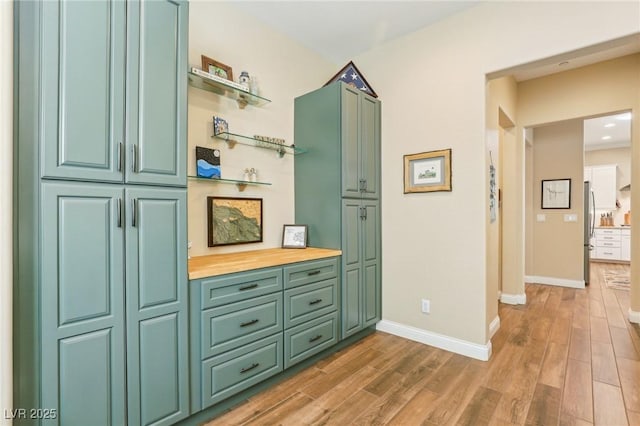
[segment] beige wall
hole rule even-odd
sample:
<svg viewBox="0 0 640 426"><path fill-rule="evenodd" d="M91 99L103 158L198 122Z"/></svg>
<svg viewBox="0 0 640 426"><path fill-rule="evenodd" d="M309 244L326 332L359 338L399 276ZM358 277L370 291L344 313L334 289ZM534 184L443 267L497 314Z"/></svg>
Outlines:
<svg viewBox="0 0 640 426"><path fill-rule="evenodd" d="M0 425L11 425L11 420L5 419L4 410L12 407L12 204L12 136L13 106L12 91L13 79L12 75L13 67L12 49L13 37L13 10L11 2L0 2L0 154Z"/></svg>
<svg viewBox="0 0 640 426"><path fill-rule="evenodd" d="M618 2L485 2L426 28L376 48L354 59L383 101L382 128L383 154L382 180L383 254L383 319L432 332L479 344L487 343L488 302L487 297L487 222L486 116L486 74L640 31L638 19L639 4ZM403 195L402 155L452 147L453 192ZM420 298L431 298L431 315L420 313ZM521 175L513 184L521 189L525 184ZM522 235L524 225L521 219L516 227ZM513 208L521 215L524 202ZM523 154L515 167L523 168ZM523 152L523 147L518 145L515 152Z"/></svg>
<svg viewBox="0 0 640 426"><path fill-rule="evenodd" d="M294 223L294 202L293 155L286 155L281 160L274 151L237 144L232 150L223 143L212 138L212 115L222 116L228 121L230 132L251 136L255 134L283 138L287 144L293 143L293 98L320 87L339 69L278 32L268 28L225 2L200 2L190 2L189 64L200 68L202 54L231 66L235 80L244 69L258 78L261 95L271 100L270 104L262 108L249 106L241 111L235 101L191 87L188 92L188 139L189 145L188 168L190 175L195 175L195 146L221 149L222 178L242 179L243 169L249 167L257 168L259 181L271 182L272 186L248 186L243 193L234 185L202 183L190 180L188 189L189 209L188 235L192 245L190 256L224 252L250 250L281 246L282 224ZM207 248L206 196L263 198L263 243Z"/></svg>
<svg viewBox="0 0 640 426"><path fill-rule="evenodd" d="M576 118L592 117L615 112L631 110L633 115L631 140L632 146L632 172L631 181L638 181L640 177L640 98L640 54L636 54L544 77L523 82L518 85L518 134L524 128ZM640 265L640 233L632 233L632 274L631 309L636 312L640 312L640 276L635 265ZM632 186L631 197L631 210L640 210L640 185ZM632 228L640 228L640 217L632 215Z"/></svg>
<svg viewBox="0 0 640 426"><path fill-rule="evenodd" d="M533 195L533 203L531 217L533 218L532 233L533 266L531 274L536 276L579 281L583 280L583 228L584 224L583 201L583 120L577 119L540 127L534 129L533 144L533 174L532 185L529 189ZM570 209L541 209L541 181L551 179L564 179L571 178L571 190ZM567 213L577 215L577 222L566 222L564 217ZM537 221L537 215L545 215L545 221Z"/></svg>
<svg viewBox="0 0 640 426"><path fill-rule="evenodd" d="M617 189L631 183L631 147L618 148L601 150L586 151L584 157L584 162L585 166L592 166L616 164L618 166L617 181ZM614 215L614 225L620 225L624 223L624 214L631 209L631 191L621 191L617 190L617 198L620 203L620 208L613 211Z"/></svg>
<svg viewBox="0 0 640 426"><path fill-rule="evenodd" d="M489 168L491 162L496 168L496 180L497 190L501 191L503 197L513 197L513 192L506 193L504 186L508 187L511 180L510 176L513 169L512 164L504 164L502 157L504 150L512 150L516 141L513 131L517 114L516 110L517 94L517 82L510 76L491 80L487 82L486 133L487 154L485 167ZM504 273L500 265L505 265L500 258L500 245L504 235L505 223L500 224L505 218L500 207L497 202L496 209L496 221L492 223L487 215L487 262L486 295L487 305L486 320L489 325L498 315L498 293L504 289L499 288L501 277ZM512 251L509 243L514 241L508 237L502 247L502 256L509 256ZM489 198L489 187L487 183L485 198ZM510 224L507 220L507 229L510 229Z"/></svg>

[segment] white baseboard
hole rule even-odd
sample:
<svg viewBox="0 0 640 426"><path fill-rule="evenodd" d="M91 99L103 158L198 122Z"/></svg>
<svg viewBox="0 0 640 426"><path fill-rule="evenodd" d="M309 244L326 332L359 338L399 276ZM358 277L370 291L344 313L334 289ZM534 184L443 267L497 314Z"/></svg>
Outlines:
<svg viewBox="0 0 640 426"><path fill-rule="evenodd" d="M572 280L560 278L537 276L525 276L525 283L533 283L565 287L581 289L585 289L585 284L584 280Z"/></svg>
<svg viewBox="0 0 640 426"><path fill-rule="evenodd" d="M492 347L490 341L484 345L474 343L413 327L386 320L382 320L377 324L376 328L381 331L421 343L466 356L483 361L488 361L491 355Z"/></svg>
<svg viewBox="0 0 640 426"><path fill-rule="evenodd" d="M633 323L640 324L640 312L636 311L634 311L630 308L629 307L628 313L628 317L629 321Z"/></svg>
<svg viewBox="0 0 640 426"><path fill-rule="evenodd" d="M489 326L489 339L491 339L499 329L500 327L500 320L499 316L496 316Z"/></svg>
<svg viewBox="0 0 640 426"><path fill-rule="evenodd" d="M507 304L514 305L525 305L526 303L526 293L520 294L510 294L502 293L500 298L500 302Z"/></svg>

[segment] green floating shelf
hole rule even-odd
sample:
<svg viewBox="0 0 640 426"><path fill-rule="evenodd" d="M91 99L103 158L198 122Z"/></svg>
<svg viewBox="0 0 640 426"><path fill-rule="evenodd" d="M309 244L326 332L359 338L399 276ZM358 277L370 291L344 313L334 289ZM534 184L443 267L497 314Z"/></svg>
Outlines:
<svg viewBox="0 0 640 426"><path fill-rule="evenodd" d="M265 105L271 102L271 100L236 88L227 84L213 80L208 79L192 73L193 72L188 72L189 84L194 87L220 95L236 100L240 108L243 109L246 105L259 106Z"/></svg>
<svg viewBox="0 0 640 426"><path fill-rule="evenodd" d="M188 176L189 179L200 182L212 184L234 184L238 186L239 191L244 191L247 185L256 185L269 186L273 184L264 182L251 181L237 180L228 179L208 178L194 176Z"/></svg>
<svg viewBox="0 0 640 426"><path fill-rule="evenodd" d="M228 143L230 149L232 149L236 142L243 144L276 151L282 157L286 154L296 155L308 152L306 150L291 146L256 139L252 137L226 132L214 135L213 137L224 141Z"/></svg>

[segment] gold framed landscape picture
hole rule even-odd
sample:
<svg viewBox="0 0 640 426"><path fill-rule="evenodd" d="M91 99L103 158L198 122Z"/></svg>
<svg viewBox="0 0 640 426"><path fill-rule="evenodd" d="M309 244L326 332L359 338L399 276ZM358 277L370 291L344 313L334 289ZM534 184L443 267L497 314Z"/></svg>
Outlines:
<svg viewBox="0 0 640 426"><path fill-rule="evenodd" d="M407 155L404 156L404 194L413 193L443 191L451 191L451 149L440 150Z"/></svg>

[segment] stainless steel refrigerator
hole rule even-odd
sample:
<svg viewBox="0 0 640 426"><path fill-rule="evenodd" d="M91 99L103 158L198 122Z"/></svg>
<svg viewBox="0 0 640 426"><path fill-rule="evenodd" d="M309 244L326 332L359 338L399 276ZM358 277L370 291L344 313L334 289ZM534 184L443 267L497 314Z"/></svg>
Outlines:
<svg viewBox="0 0 640 426"><path fill-rule="evenodd" d="M584 204L583 210L584 216L584 234L583 238L584 246L584 280L587 285L590 283L590 253L593 248L591 244L591 240L594 234L595 221L596 217L595 212L595 205L594 194L592 190L590 181L586 181L584 184L584 198L583 196Z"/></svg>

